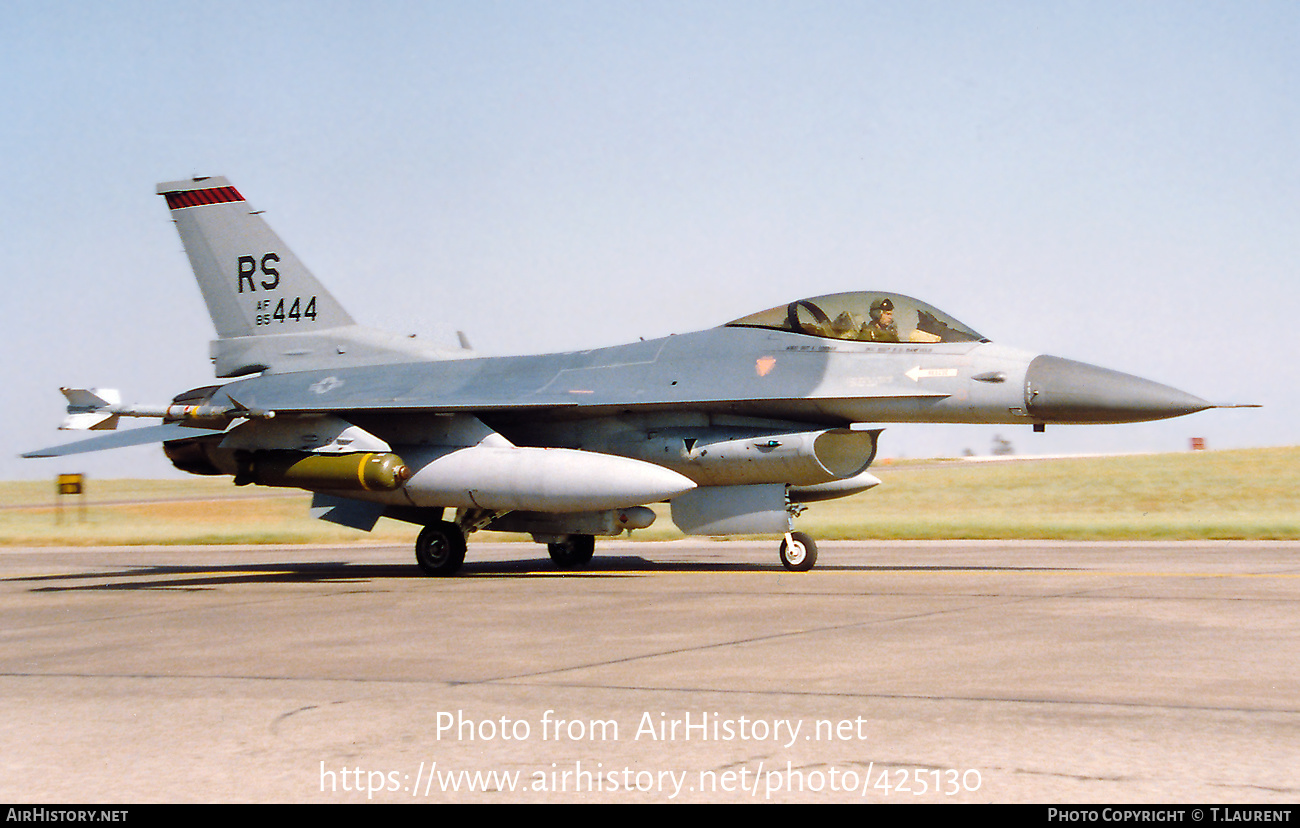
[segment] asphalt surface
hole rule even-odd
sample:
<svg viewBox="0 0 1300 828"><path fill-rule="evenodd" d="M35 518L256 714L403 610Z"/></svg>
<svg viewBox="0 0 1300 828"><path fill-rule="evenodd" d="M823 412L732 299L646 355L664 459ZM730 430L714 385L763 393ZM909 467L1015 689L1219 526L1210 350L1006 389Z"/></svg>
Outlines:
<svg viewBox="0 0 1300 828"><path fill-rule="evenodd" d="M556 572L540 545L473 543L461 576L425 578L400 547L175 547L0 550L0 669L1 799L20 802L811 802L1294 803L1300 796L1300 543L825 542L815 571L789 574L777 562L774 543L682 541L667 543L602 542L589 570Z"/></svg>

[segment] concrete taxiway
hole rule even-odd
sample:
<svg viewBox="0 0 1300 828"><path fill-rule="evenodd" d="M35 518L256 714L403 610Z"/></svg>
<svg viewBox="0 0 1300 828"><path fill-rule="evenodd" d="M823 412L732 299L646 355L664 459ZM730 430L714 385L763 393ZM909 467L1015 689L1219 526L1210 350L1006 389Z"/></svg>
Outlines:
<svg viewBox="0 0 1300 828"><path fill-rule="evenodd" d="M1292 803L1300 796L1300 543L823 542L817 570L792 574L779 568L773 543L679 541L668 543L603 542L589 571L557 572L536 544L472 544L464 573L448 580L422 577L405 546L0 549L0 730L4 746L0 798L24 802L279 801L495 802L846 801Z"/></svg>

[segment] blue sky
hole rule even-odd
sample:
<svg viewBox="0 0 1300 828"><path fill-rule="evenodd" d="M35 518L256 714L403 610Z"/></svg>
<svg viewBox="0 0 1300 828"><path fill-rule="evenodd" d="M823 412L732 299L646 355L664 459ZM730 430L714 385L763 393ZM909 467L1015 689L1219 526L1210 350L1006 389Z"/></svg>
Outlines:
<svg viewBox="0 0 1300 828"><path fill-rule="evenodd" d="M451 344L458 328L488 354L578 349L705 328L801 296L859 289L890 289L923 298L997 341L1138 374L1220 402L1262 402L1264 410L1212 411L1153 425L1051 428L891 426L881 452L902 457L987 451L998 433L1026 452L1180 450L1200 435L1214 448L1300 444L1295 322L1300 305L1300 7L1292 2L739 2L173 3L9 2L0 6L0 150L0 250L5 288L2 479L80 470L101 476L157 476L170 470L155 447L56 461L17 460L20 451L61 441L62 385L119 387L127 401L156 402L212 381L206 348L213 332L155 183L198 174L227 176L360 321Z"/></svg>

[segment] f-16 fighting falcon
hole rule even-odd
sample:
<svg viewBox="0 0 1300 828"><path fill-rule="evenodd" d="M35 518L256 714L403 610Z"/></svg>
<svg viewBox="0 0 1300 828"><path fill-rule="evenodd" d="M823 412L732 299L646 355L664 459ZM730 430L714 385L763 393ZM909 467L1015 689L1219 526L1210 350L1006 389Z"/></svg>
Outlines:
<svg viewBox="0 0 1300 828"><path fill-rule="evenodd" d="M64 388L69 414L62 428L113 430L122 417L159 417L163 423L31 452L25 457L46 457L156 442L178 468L198 475L231 475L235 484L301 488L313 492L313 515L367 532L384 516L420 525L415 560L429 575L452 575L466 558L466 535L480 529L530 534L561 568L582 567L592 559L595 538L651 525L656 515L647 505L667 501L674 524L691 535L769 534L780 537L779 558L788 570L809 570L817 559L814 541L791 524L807 504L865 491L881 482L869 472L884 424L895 422L1019 424L1126 423L1180 416L1212 407L1206 400L1139 377L997 344L924 302L893 291L866 291L802 298L698 332L589 351L489 358L466 349L443 349L359 325L225 178L210 177L160 184L217 332L211 352L220 384L183 392L167 405L123 405L116 390Z"/></svg>

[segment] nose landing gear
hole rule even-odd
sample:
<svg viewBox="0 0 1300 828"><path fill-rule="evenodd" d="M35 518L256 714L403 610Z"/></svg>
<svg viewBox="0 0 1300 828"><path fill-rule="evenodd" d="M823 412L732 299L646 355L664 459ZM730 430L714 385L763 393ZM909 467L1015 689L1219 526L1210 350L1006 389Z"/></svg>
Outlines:
<svg viewBox="0 0 1300 828"><path fill-rule="evenodd" d="M817 549L814 540L804 532L788 532L785 536L780 546L779 553L781 561L784 567L793 571L807 571L813 568L817 559Z"/></svg>

